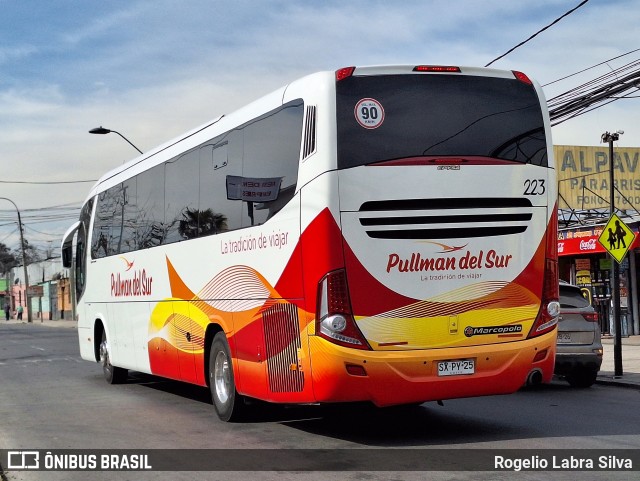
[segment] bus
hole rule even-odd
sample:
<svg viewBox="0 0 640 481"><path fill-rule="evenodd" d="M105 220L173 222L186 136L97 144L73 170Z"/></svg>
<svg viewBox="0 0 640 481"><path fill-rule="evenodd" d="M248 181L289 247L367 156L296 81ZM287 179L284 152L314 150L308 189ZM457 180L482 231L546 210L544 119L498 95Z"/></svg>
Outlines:
<svg viewBox="0 0 640 481"><path fill-rule="evenodd" d="M512 393L527 383L549 382L553 374L558 313L556 181L548 115L541 87L521 72L459 66L412 65L345 68L306 76L228 115L224 115L150 151L103 175L91 190L76 222L62 240L63 264L72 271L81 358L101 364L108 383L124 382L130 370L209 387L218 416L225 421L243 419L253 399L286 404L369 402L380 407L464 397Z"/></svg>

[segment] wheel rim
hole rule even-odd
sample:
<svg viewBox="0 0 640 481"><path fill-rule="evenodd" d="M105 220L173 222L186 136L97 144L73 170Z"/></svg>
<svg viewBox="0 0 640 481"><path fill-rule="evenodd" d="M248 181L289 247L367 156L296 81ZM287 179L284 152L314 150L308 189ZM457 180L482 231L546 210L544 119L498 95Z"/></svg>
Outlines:
<svg viewBox="0 0 640 481"><path fill-rule="evenodd" d="M223 351L219 351L215 357L214 366L214 383L216 396L222 404L226 403L230 396L231 382L231 375L228 360L226 355Z"/></svg>
<svg viewBox="0 0 640 481"><path fill-rule="evenodd" d="M102 365L105 370L110 371L111 366L109 360L109 349L108 344L106 339L105 339L101 342L100 347L100 361Z"/></svg>

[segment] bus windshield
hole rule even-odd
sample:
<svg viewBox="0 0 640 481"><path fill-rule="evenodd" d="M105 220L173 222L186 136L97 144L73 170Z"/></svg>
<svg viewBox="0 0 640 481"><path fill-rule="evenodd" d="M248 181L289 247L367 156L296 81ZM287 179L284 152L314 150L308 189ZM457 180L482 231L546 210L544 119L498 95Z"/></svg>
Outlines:
<svg viewBox="0 0 640 481"><path fill-rule="evenodd" d="M420 157L481 157L544 166L548 165L544 124L539 99L533 86L520 80L504 78L438 74L434 75L407 75L353 76L337 82L337 107L338 167L342 169L384 161Z"/></svg>

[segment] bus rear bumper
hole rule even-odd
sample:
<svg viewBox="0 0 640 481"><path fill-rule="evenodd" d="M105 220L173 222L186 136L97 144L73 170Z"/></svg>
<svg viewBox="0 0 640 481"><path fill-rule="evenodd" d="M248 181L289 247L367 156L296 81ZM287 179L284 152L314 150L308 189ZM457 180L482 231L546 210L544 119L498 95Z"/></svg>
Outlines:
<svg viewBox="0 0 640 481"><path fill-rule="evenodd" d="M537 338L492 345L405 351L361 351L334 345L316 336L310 336L313 389L316 402L338 402L369 401L378 406L384 406L477 396L513 393L522 387L532 376L544 383L550 382L554 371L556 335L554 331ZM443 376L438 373L439 362L473 359L473 373Z"/></svg>

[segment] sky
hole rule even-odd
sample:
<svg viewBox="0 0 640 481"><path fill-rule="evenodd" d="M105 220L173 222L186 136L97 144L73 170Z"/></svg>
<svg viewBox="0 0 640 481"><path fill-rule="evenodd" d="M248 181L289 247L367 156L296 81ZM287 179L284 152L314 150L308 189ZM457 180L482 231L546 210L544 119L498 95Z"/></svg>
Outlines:
<svg viewBox="0 0 640 481"><path fill-rule="evenodd" d="M20 210L27 240L42 252L59 256L61 236L74 221L93 182L109 170L138 155L135 149L115 134L89 135L88 130L100 126L118 131L144 152L220 115L232 111L306 74L353 65L406 64L435 64L483 66L578 5L581 0L396 0L231 0L113 0L104 2L68 0L0 0L0 196L12 200ZM523 71L543 85L640 47L637 34L640 23L640 3L636 0L592 0L495 64L491 67ZM640 147L640 99L623 99L552 128L554 145L598 145L603 131L625 130L617 145L621 147ZM543 88L548 99L640 57L639 51ZM12 248L19 245L15 208L7 200L0 200L0 242Z"/></svg>

